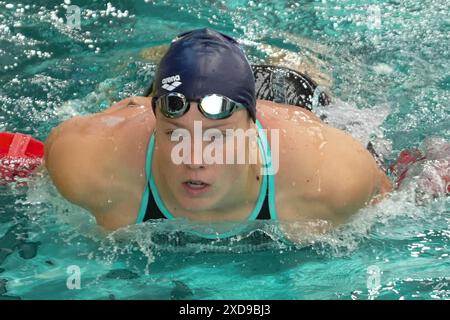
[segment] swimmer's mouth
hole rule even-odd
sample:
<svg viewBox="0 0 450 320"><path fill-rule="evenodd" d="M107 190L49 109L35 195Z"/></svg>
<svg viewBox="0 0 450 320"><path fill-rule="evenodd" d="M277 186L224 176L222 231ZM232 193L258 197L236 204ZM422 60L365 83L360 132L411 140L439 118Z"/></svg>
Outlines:
<svg viewBox="0 0 450 320"><path fill-rule="evenodd" d="M188 180L182 183L190 188L195 189L202 189L210 185L202 181L198 180Z"/></svg>

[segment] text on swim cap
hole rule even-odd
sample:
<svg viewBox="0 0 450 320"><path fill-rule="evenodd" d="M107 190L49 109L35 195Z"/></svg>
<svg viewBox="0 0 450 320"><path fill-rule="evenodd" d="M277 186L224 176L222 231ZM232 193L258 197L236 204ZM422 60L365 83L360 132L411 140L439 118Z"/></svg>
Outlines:
<svg viewBox="0 0 450 320"><path fill-rule="evenodd" d="M162 80L162 84L170 83L176 81L180 81L180 76L178 75L173 76L167 77Z"/></svg>

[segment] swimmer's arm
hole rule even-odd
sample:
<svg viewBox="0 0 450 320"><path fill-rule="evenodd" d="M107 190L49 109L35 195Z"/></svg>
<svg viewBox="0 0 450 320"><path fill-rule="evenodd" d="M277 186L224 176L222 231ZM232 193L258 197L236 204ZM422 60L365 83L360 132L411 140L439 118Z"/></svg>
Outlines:
<svg viewBox="0 0 450 320"><path fill-rule="evenodd" d="M54 184L60 193L68 200L78 205L82 204L85 197L86 183L86 177L94 170L86 171L89 167L90 160L88 156L91 148L89 143L83 144L81 134L76 132L78 119L74 118L62 123L58 127L54 128L45 142L44 153L45 165L50 176Z"/></svg>
<svg viewBox="0 0 450 320"><path fill-rule="evenodd" d="M149 97L133 96L135 97L130 97L113 104L113 105L106 109L101 111L102 114L115 112L115 111L123 109L129 107L137 107L142 105L146 107L151 108L151 101Z"/></svg>
<svg viewBox="0 0 450 320"><path fill-rule="evenodd" d="M95 217L97 224L108 230L113 230L137 223L136 222L136 213L140 210L132 203L140 203L135 201L130 203L130 199L140 196L133 194L124 188L115 188L110 186L97 183L85 187L88 192L84 192L81 197L76 196L77 193L73 194L75 197L66 198L71 202L87 210Z"/></svg>
<svg viewBox="0 0 450 320"><path fill-rule="evenodd" d="M95 169L95 161L89 156L95 153L92 152L95 147L93 143L83 135L84 123L82 117L75 117L64 122L52 130L45 143L44 151L45 165L50 176L54 184L62 196L72 203L89 210L91 201L92 195L97 195L100 189L97 181L97 173Z"/></svg>
<svg viewBox="0 0 450 320"><path fill-rule="evenodd" d="M331 220L338 224L347 222L350 217L364 207L375 204L382 200L384 196L392 190L391 182L384 172L379 168L373 157L361 143L348 134L337 129L331 129L336 135L333 143L328 144L330 149L328 162L320 169L324 176L332 177L332 179L327 179L328 185L324 187L323 201L330 210L331 216Z"/></svg>
<svg viewBox="0 0 450 320"><path fill-rule="evenodd" d="M334 214L332 219L336 224L345 223L356 213L361 209L370 205L374 205L380 202L393 189L390 181L383 171L379 169L375 162L369 161L365 169L363 167L357 168L353 167L354 172L348 172L348 177L345 183L345 189L337 190L329 196L329 206Z"/></svg>
<svg viewBox="0 0 450 320"><path fill-rule="evenodd" d="M129 190L111 184L96 168L93 160L89 156L95 146L92 144L82 142L79 136L70 134L56 137L51 135L46 143L46 167L53 182L60 194L67 200L72 203L89 211L96 218L97 223L108 229L115 229L133 223L132 218L128 212L134 209L127 206L128 200L133 196ZM135 208L133 212L137 212L139 208Z"/></svg>
<svg viewBox="0 0 450 320"><path fill-rule="evenodd" d="M130 205L130 199L137 198L138 200L131 203L138 203L141 196L140 190L137 191L127 187L126 183L120 184L105 178L104 173L110 170L103 165L98 165L102 161L97 161L93 155L98 154L98 143L89 139L83 133L83 119L72 118L54 129L45 142L45 166L55 186L61 195L68 201L89 211L96 218L97 223L110 230L125 226L134 223L135 216L131 213L138 212L139 208L134 208Z"/></svg>
<svg viewBox="0 0 450 320"><path fill-rule="evenodd" d="M376 186L373 197L371 199L369 203L370 205L374 205L382 201L393 189L392 183L386 174L380 169L379 168L377 174L378 176Z"/></svg>
<svg viewBox="0 0 450 320"><path fill-rule="evenodd" d="M301 197L296 206L296 201L292 200L293 206L285 206L288 210L284 213L279 212L280 220L286 220L282 228L285 235L291 241L301 244L311 234L324 234L339 225L348 222L350 218L362 208L368 205L372 205L382 200L392 189L391 181L378 167L372 156L367 151L364 146L350 136L335 129L331 129L339 135L338 139L327 144L327 151L323 163L320 169L322 176L320 192L315 188L300 191Z"/></svg>

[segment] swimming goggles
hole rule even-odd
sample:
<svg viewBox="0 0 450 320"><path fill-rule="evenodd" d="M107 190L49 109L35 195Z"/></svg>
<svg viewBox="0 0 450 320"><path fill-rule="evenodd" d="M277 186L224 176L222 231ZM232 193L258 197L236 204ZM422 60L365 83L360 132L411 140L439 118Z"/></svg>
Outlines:
<svg viewBox="0 0 450 320"><path fill-rule="evenodd" d="M213 94L207 95L200 99L187 99L182 93L170 93L157 97L152 97L152 104L154 114L157 106L163 115L169 118L178 118L185 114L190 109L190 102L197 102L199 110L207 119L224 119L230 117L236 110L247 109L244 105L236 102L227 97L217 94Z"/></svg>

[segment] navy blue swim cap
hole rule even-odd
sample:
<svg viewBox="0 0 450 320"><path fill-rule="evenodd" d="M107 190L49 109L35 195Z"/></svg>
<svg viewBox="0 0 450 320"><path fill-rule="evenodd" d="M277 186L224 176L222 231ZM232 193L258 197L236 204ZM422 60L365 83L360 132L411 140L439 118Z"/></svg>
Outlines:
<svg viewBox="0 0 450 320"><path fill-rule="evenodd" d="M171 92L181 93L189 100L197 100L209 94L220 94L246 106L254 122L256 118L256 108L255 81L252 69L243 51L235 40L228 36L210 29L206 28L191 31L181 34L174 39L168 50L159 63L156 73L152 91L152 97L158 97Z"/></svg>

